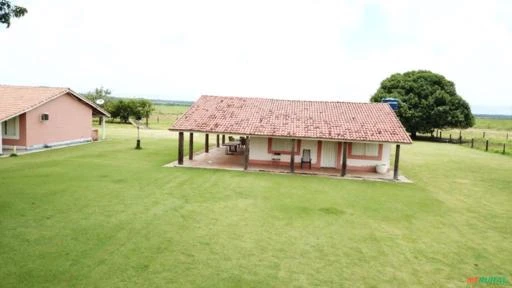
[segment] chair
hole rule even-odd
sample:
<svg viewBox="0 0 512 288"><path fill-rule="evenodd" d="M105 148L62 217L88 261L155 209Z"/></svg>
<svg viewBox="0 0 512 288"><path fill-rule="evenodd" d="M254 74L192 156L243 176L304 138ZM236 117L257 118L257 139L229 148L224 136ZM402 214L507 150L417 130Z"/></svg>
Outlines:
<svg viewBox="0 0 512 288"><path fill-rule="evenodd" d="M301 160L301 169L303 168L303 164L306 163L310 164L309 165L309 169L311 169L311 164L312 160L311 157L311 153L310 149L303 149L303 154Z"/></svg>

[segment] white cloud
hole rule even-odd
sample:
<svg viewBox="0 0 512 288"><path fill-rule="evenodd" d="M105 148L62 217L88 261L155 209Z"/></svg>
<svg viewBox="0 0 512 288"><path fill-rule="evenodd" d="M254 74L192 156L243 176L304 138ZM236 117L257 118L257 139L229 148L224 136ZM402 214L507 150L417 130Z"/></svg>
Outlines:
<svg viewBox="0 0 512 288"><path fill-rule="evenodd" d="M429 69L442 74L456 83L458 92L475 106L490 102L504 106L512 106L508 83L508 71L512 65L512 21L509 17L512 7L507 1L334 1L228 1L155 1L52 0L48 1L16 1L30 10L24 18L14 20L10 29L0 28L1 66L0 83L67 86L79 91L87 91L101 85L111 88L115 94L193 100L201 94L237 95L293 98L367 101L383 79L392 73L415 69ZM377 16L367 13L376 9Z"/></svg>

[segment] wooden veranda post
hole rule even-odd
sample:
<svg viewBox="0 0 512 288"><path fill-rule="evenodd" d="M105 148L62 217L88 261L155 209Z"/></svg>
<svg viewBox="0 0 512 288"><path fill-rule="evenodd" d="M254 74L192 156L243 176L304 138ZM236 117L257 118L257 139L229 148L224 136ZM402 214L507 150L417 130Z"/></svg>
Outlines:
<svg viewBox="0 0 512 288"><path fill-rule="evenodd" d="M248 137L246 137L246 144L244 148L244 170L248 170L249 156L250 142L250 138Z"/></svg>
<svg viewBox="0 0 512 288"><path fill-rule="evenodd" d="M218 133L216 136L216 147L219 148L220 146L220 136Z"/></svg>
<svg viewBox="0 0 512 288"><path fill-rule="evenodd" d="M179 165L183 165L184 151L183 147L184 143L184 132L179 132L178 135L178 163Z"/></svg>
<svg viewBox="0 0 512 288"><path fill-rule="evenodd" d="M400 153L400 146L398 143L396 146L395 158L394 167L394 171L393 178L394 180L398 180L399 163Z"/></svg>
<svg viewBox="0 0 512 288"><path fill-rule="evenodd" d="M292 139L291 144L292 142L291 147L290 164L290 172L293 173L295 172L295 144L296 140L294 139Z"/></svg>
<svg viewBox="0 0 512 288"><path fill-rule="evenodd" d="M341 175L343 178L346 174L347 166L347 156L348 144L347 142L343 142L342 149L342 160Z"/></svg>
<svg viewBox="0 0 512 288"><path fill-rule="evenodd" d="M205 153L209 153L209 134L205 134Z"/></svg>
<svg viewBox="0 0 512 288"><path fill-rule="evenodd" d="M193 134L194 133L190 132L189 137L189 160L193 160L193 150L194 152L193 145Z"/></svg>
<svg viewBox="0 0 512 288"><path fill-rule="evenodd" d="M222 144L225 144L225 136L223 133L222 138Z"/></svg>

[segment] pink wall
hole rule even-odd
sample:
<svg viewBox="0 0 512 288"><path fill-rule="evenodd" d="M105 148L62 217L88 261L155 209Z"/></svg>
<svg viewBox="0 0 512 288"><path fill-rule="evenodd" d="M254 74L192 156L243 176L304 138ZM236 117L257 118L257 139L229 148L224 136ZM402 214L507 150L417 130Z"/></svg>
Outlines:
<svg viewBox="0 0 512 288"><path fill-rule="evenodd" d="M30 147L34 145L49 144L57 142L67 141L87 138L91 138L92 122L92 108L72 96L68 94L57 98L49 102L26 113L26 128L27 126L26 146ZM42 113L49 113L49 121L40 121Z"/></svg>
<svg viewBox="0 0 512 288"><path fill-rule="evenodd" d="M26 114L23 114L19 116L19 139L2 139L3 141L2 140L3 145L20 146L26 146L26 137L27 135L26 130L27 132L26 125Z"/></svg>

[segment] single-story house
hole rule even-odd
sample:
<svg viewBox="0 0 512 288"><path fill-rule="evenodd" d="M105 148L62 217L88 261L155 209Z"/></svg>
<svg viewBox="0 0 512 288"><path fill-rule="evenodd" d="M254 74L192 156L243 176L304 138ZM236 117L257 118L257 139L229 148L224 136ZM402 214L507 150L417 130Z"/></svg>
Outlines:
<svg viewBox="0 0 512 288"><path fill-rule="evenodd" d="M0 85L0 155L4 148L28 149L27 150L89 141L93 140L92 117L97 116L101 118L103 139L105 134L104 117L110 117L108 112L68 88Z"/></svg>
<svg viewBox="0 0 512 288"><path fill-rule="evenodd" d="M169 130L179 132L178 165L183 163L183 150L184 132L190 132L189 160L193 159L193 132L205 133L206 145L204 152L208 152L208 134L212 133L224 135L240 135L246 137L244 166L246 170L251 164L264 165L289 165L291 173L300 165L305 153L313 168L331 168L338 169L343 177L347 170L375 172L379 165L389 170L392 145L396 145L394 178L398 178L398 167L400 144L412 144L411 138L388 103L366 103L319 101L280 100L273 99L236 97L201 96L176 122Z"/></svg>

